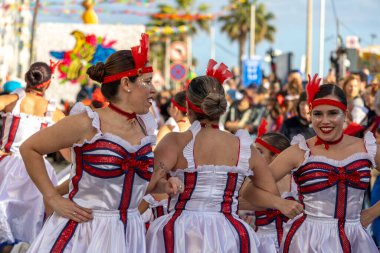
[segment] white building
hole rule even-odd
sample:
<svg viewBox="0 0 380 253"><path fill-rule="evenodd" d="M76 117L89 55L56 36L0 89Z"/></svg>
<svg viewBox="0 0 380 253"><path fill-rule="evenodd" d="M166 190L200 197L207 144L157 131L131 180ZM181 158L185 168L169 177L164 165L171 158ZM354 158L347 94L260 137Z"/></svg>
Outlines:
<svg viewBox="0 0 380 253"><path fill-rule="evenodd" d="M3 83L7 75L14 77L22 77L29 65L29 55L31 31L32 15L29 4L29 0L4 0L0 8L0 83Z"/></svg>

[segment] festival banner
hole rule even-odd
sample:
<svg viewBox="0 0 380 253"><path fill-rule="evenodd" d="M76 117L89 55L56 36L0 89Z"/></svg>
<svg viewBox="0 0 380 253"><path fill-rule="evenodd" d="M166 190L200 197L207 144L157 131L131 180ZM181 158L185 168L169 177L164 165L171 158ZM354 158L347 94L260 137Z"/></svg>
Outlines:
<svg viewBox="0 0 380 253"><path fill-rule="evenodd" d="M49 62L49 59L62 61L55 73L55 77L52 83L53 87L49 89L47 95L52 98L61 99L72 101L75 98L80 86L87 82L86 73L88 67L100 61L104 63L108 56L117 50L128 49L132 46L139 44L139 40L141 33L145 31L144 25L94 25L54 23L41 23L37 29L35 45L36 46L35 59L39 61Z"/></svg>

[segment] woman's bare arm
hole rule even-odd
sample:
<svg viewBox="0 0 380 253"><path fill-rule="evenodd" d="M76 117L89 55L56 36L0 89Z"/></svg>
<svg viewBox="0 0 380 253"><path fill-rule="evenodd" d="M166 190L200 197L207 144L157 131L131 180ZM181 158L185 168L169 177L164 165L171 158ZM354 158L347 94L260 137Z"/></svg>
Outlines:
<svg viewBox="0 0 380 253"><path fill-rule="evenodd" d="M53 209L61 216L72 219L78 222L88 221L91 217L91 210L81 207L66 199L63 199L50 180L48 176L43 158L43 155L61 150L61 149L70 147L75 143L81 142L84 139L93 131L95 131L92 127L91 121L84 112L83 114L67 117L54 125L44 129L36 133L23 143L20 148L20 152L22 156L28 173L35 184L42 194L44 198Z"/></svg>
<svg viewBox="0 0 380 253"><path fill-rule="evenodd" d="M167 179L167 176L170 170L174 168L177 162L177 146L176 137L179 133L170 133L166 135L156 147L154 151L154 171L146 192L147 194L152 193L159 193L176 194L180 183L178 179L172 178Z"/></svg>
<svg viewBox="0 0 380 253"><path fill-rule="evenodd" d="M278 196L280 195L277 186L270 169L268 165L260 153L256 148L252 146L251 149L251 157L249 162L254 174L251 178L252 183L257 187L265 191L269 192Z"/></svg>
<svg viewBox="0 0 380 253"><path fill-rule="evenodd" d="M299 147L295 145L288 148L282 152L271 162L270 166L272 174L276 182L280 180L285 176L291 173L291 172L294 168L298 168L302 163L304 159L305 152L300 149Z"/></svg>
<svg viewBox="0 0 380 253"><path fill-rule="evenodd" d="M18 97L16 94L10 94L8 95L4 95L0 96L0 111L3 111L5 108L7 106L16 101L17 101Z"/></svg>

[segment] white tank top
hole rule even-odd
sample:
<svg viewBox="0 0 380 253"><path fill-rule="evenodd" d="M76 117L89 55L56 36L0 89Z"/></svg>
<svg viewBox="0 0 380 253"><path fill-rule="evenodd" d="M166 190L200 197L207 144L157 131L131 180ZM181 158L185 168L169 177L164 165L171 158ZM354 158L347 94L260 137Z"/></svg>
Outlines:
<svg viewBox="0 0 380 253"><path fill-rule="evenodd" d="M19 148L23 142L36 132L53 124L54 122L52 119L54 113L56 109L56 105L55 101L51 100L48 104L47 110L44 117L41 117L23 113L20 111L21 103L26 94L23 89L18 89L11 93L18 95L18 99L12 111L13 112L1 113L3 123L1 145L1 151L9 153L7 152L17 153L19 152Z"/></svg>

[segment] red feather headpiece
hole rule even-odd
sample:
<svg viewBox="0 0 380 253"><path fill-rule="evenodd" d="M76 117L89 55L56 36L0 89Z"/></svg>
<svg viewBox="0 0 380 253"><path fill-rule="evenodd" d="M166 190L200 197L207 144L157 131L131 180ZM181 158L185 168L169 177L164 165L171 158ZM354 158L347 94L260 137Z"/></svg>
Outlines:
<svg viewBox="0 0 380 253"><path fill-rule="evenodd" d="M60 61L58 61L54 62L54 61L50 59L50 67L49 65L52 75L53 75L57 66L60 64Z"/></svg>
<svg viewBox="0 0 380 253"><path fill-rule="evenodd" d="M231 78L233 77L232 73L228 70L228 68L224 63L220 63L219 67L215 70L214 68L217 64L216 60L210 59L207 66L206 73L207 76L213 77L218 80L220 84L223 84L226 79ZM188 98L186 95L186 100L189 108L195 112L205 115L205 114L202 109L193 104Z"/></svg>
<svg viewBox="0 0 380 253"><path fill-rule="evenodd" d="M105 77L103 83L103 84L112 82L118 80L119 80L124 77L138 76L144 73L149 73L153 72L153 71L152 67L145 67L146 63L148 62L149 42L149 35L148 35L144 33L141 36L140 44L139 46L135 46L131 48L131 52L135 63L135 68L131 70L126 71Z"/></svg>
<svg viewBox="0 0 380 253"><path fill-rule="evenodd" d="M323 98L315 100L314 99L319 90L321 78L318 78L318 74L315 74L312 80L311 79L310 75L308 75L308 83L306 87L308 102L308 106L309 104L310 111L314 108L319 105L329 105L337 107L343 110L344 112L347 108L348 107L339 101L331 99L325 99Z"/></svg>
<svg viewBox="0 0 380 253"><path fill-rule="evenodd" d="M312 80L311 79L310 75L308 73L308 82L306 87L308 103L310 105L314 99L315 96L319 90L319 83L320 85L321 78L318 78L318 74L315 74Z"/></svg>
<svg viewBox="0 0 380 253"><path fill-rule="evenodd" d="M263 118L260 125L258 129L258 137L260 138L261 136L267 132L266 126L267 128L267 122L265 118Z"/></svg>
<svg viewBox="0 0 380 253"><path fill-rule="evenodd" d="M223 84L225 80L233 77L232 73L228 70L228 68L224 63L220 63L219 67L216 69L213 68L217 65L217 63L214 59L210 59L207 66L206 75L212 77L216 78L220 83L221 84Z"/></svg>
<svg viewBox="0 0 380 253"><path fill-rule="evenodd" d="M267 125L267 121L263 118L260 125L258 129L258 133L257 137L255 141L255 143L261 144L263 146L267 149L276 154L280 154L281 152L282 151L278 149L267 142L260 137L265 134L267 131L266 129Z"/></svg>

